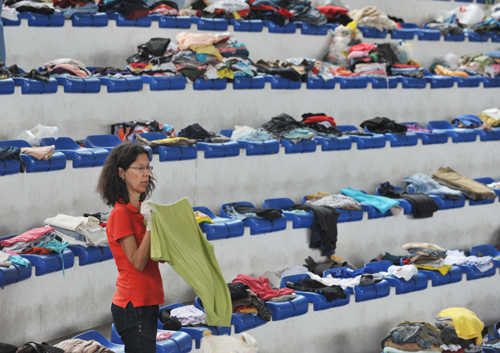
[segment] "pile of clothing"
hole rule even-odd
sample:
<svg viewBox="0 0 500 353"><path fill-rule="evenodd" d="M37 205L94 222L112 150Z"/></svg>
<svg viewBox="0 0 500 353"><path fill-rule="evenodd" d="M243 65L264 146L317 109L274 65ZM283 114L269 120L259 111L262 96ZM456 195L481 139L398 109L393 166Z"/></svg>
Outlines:
<svg viewBox="0 0 500 353"><path fill-rule="evenodd" d="M94 2L94 0L54 0L54 6L62 12L67 19L71 19L74 14L94 14L98 12L98 6Z"/></svg>
<svg viewBox="0 0 500 353"><path fill-rule="evenodd" d="M333 274L328 274L327 277L322 277L316 274L309 272L307 273L310 278L319 282L327 286L335 285L344 288L353 288L356 286L371 285L379 282L383 279L383 275L379 273L372 274L367 272L364 268L356 270L346 268L338 271Z"/></svg>
<svg viewBox="0 0 500 353"><path fill-rule="evenodd" d="M388 182L380 184L379 191L379 195L395 199L400 199L407 200L412 205L413 215L414 218L425 218L432 217L434 212L438 211L438 206L434 200L430 197L422 193L410 193L405 190L395 190L394 186Z"/></svg>
<svg viewBox="0 0 500 353"><path fill-rule="evenodd" d="M325 5L321 6L317 6L316 9L317 9L326 16L328 24L329 23L337 24L346 26L348 24L353 21L348 15L349 10L345 7L329 5Z"/></svg>
<svg viewBox="0 0 500 353"><path fill-rule="evenodd" d="M257 208L250 206L233 204L225 205L224 210L227 215L234 219L240 220L249 219L264 219L268 220L272 222L276 219L283 217L282 210L275 209L271 208Z"/></svg>
<svg viewBox="0 0 500 353"><path fill-rule="evenodd" d="M316 8L312 7L310 0L282 0L281 2L283 3L293 16L291 19L292 22L301 22L316 26L324 25L328 22L327 17L323 12Z"/></svg>
<svg viewBox="0 0 500 353"><path fill-rule="evenodd" d="M241 282L234 283L227 283L232 301L233 313L252 314L256 314L262 319L266 321L270 321L272 317L272 313L270 311L267 307L265 302L253 292L249 286Z"/></svg>
<svg viewBox="0 0 500 353"><path fill-rule="evenodd" d="M337 125L333 117L328 116L324 113L307 113L302 115L302 123L304 127L305 127L318 136L329 138L336 138L342 136L342 132L335 126Z"/></svg>
<svg viewBox="0 0 500 353"><path fill-rule="evenodd" d="M474 266L478 271L483 272L487 271L494 267L493 260L492 256L484 256L480 257L474 256L466 256L465 251L457 250L447 250L446 252L445 265L465 265Z"/></svg>
<svg viewBox="0 0 500 353"><path fill-rule="evenodd" d="M258 71L264 74L283 77L293 81L300 81L308 75L309 73L314 71L315 66L321 63L314 59L304 58L291 58L284 61L276 60L266 60L260 59L255 62L253 66L257 67Z"/></svg>
<svg viewBox="0 0 500 353"><path fill-rule="evenodd" d="M482 321L478 318L476 314L469 309L457 307L452 307L442 311L435 317L435 325L441 332L442 345L443 353L478 353L483 351L482 344L483 331L485 327Z"/></svg>
<svg viewBox="0 0 500 353"><path fill-rule="evenodd" d="M137 53L127 58L127 70L131 73L135 75L165 76L168 77L176 75L176 67L172 60L173 55L178 54L177 45L171 42L170 38L152 38L146 43L142 44L137 47ZM110 73L111 70L106 70L106 75ZM123 72L118 73L123 74Z"/></svg>
<svg viewBox="0 0 500 353"><path fill-rule="evenodd" d="M418 173L411 176L403 178L404 184L406 191L412 192L421 193L431 196L436 196L448 199L459 200L463 197L462 193L458 190L452 189L446 186L440 184L435 180L428 176L421 173Z"/></svg>
<svg viewBox="0 0 500 353"><path fill-rule="evenodd" d="M392 120L385 117L377 117L372 119L366 120L359 125L367 131L378 134L384 134L388 133L397 134L403 134L403 135L407 132L407 128L405 125L399 124Z"/></svg>
<svg viewBox="0 0 500 353"><path fill-rule="evenodd" d="M434 326L426 322L417 322L405 321L400 323L394 328L389 333L380 343L384 353L401 353L411 351L441 351L441 347L443 343L440 330Z"/></svg>
<svg viewBox="0 0 500 353"><path fill-rule="evenodd" d="M243 0L222 0L216 1L206 6L206 3L200 0L198 0L190 6L202 9L202 17L211 18L224 18L228 20L235 19L237 20L246 18L250 13L250 5ZM201 6L196 6L197 3Z"/></svg>
<svg viewBox="0 0 500 353"><path fill-rule="evenodd" d="M248 0L247 2L250 6L251 11L247 18L252 19L259 19L263 21L271 21L281 26L284 26L290 22L290 20L294 15L284 7L281 6L279 1L267 0Z"/></svg>
<svg viewBox="0 0 500 353"><path fill-rule="evenodd" d="M285 283L287 287L297 291L307 292L320 294L324 296L329 303L335 300L347 298L347 295L343 289L343 288L337 285L326 285L320 282L310 278L305 278L300 281L296 283L290 282L289 281Z"/></svg>
<svg viewBox="0 0 500 353"><path fill-rule="evenodd" d="M37 0L5 0L4 4L10 7L8 8L14 9L19 12L30 12L48 15L52 14L56 11L52 2L53 1L47 2L49 1Z"/></svg>
<svg viewBox="0 0 500 353"><path fill-rule="evenodd" d="M187 305L185 306L181 306L171 309L165 309L160 312L159 320L163 323L163 330L168 330L177 331L184 327L189 327L206 326L207 324L205 320L205 313L201 310L197 308L193 305Z"/></svg>
<svg viewBox="0 0 500 353"><path fill-rule="evenodd" d="M398 201L385 197L366 194L358 190L348 187L348 188L340 189L341 193L354 199L363 204L371 205L382 213L389 211L395 216L399 215L401 213L402 209L399 205Z"/></svg>
<svg viewBox="0 0 500 353"><path fill-rule="evenodd" d="M232 140L240 141L257 142L273 140L273 138L268 134L262 131L254 129L250 127L246 126L236 126L231 135Z"/></svg>
<svg viewBox="0 0 500 353"><path fill-rule="evenodd" d="M452 169L448 167L446 168L440 167L438 171L433 174L433 178L440 184L456 190L458 190L470 199L475 200L473 201L495 199L497 195L490 189L485 185L468 178L456 172Z"/></svg>
<svg viewBox="0 0 500 353"><path fill-rule="evenodd" d="M437 245L423 242L403 244L402 248L408 251L410 255L403 260L403 264L414 264L417 268L426 270L439 271L442 275L446 275L451 268L451 265L445 264L446 250Z"/></svg>
<svg viewBox="0 0 500 353"><path fill-rule="evenodd" d="M496 127L500 126L500 110L497 108L492 108L484 110L477 116L484 122L492 127Z"/></svg>
<svg viewBox="0 0 500 353"><path fill-rule="evenodd" d="M70 245L91 246L107 246L108 242L105 227L105 223L107 220L107 215L102 215L100 219L94 216L82 217L78 217L61 214L58 214L57 216L45 219L44 223L48 225L56 235Z"/></svg>
<svg viewBox="0 0 500 353"><path fill-rule="evenodd" d="M398 29L396 22L392 20L383 12L379 10L373 6L369 6L359 9L351 10L348 14L350 18L357 22L358 25L362 25L368 27L372 27L377 29L381 31L385 30L389 30Z"/></svg>
<svg viewBox="0 0 500 353"><path fill-rule="evenodd" d="M51 77L70 77L87 78L92 76L92 73L88 70L84 64L79 61L69 58L61 58L49 62L43 65L41 69L48 72Z"/></svg>
<svg viewBox="0 0 500 353"><path fill-rule="evenodd" d="M386 278L397 278L402 279L406 281L408 281L419 272L415 265L403 265L401 266L397 265L393 265L388 267L387 271L379 272L381 274Z"/></svg>
<svg viewBox="0 0 500 353"><path fill-rule="evenodd" d="M146 2L142 0L99 0L98 6L99 12L112 13L116 12L121 14L128 20L132 20L144 17L150 14L150 9Z"/></svg>
<svg viewBox="0 0 500 353"><path fill-rule="evenodd" d="M200 125L196 123L194 123L180 130L176 137L180 138L184 138L190 141L202 142L213 143L222 143L231 141L231 139L206 129Z"/></svg>
<svg viewBox="0 0 500 353"><path fill-rule="evenodd" d="M274 117L260 128L274 138L278 140L285 139L290 140L293 144L303 140L311 139L314 135L314 133L307 129L305 129L301 122L297 121L292 117L284 113Z"/></svg>
<svg viewBox="0 0 500 353"><path fill-rule="evenodd" d="M306 198L306 205L321 206L327 206L332 207L338 209L357 210L361 211L362 209L361 203L351 197L347 196L343 194L330 194L320 191L316 193L308 195Z"/></svg>
<svg viewBox="0 0 500 353"><path fill-rule="evenodd" d="M496 50L483 53L475 53L464 55L460 57L452 53L449 53L443 57L437 62L431 66L430 71L438 75L464 77L477 76L481 76L493 78L500 76L500 51Z"/></svg>
<svg viewBox="0 0 500 353"><path fill-rule="evenodd" d="M13 265L13 264L25 267L28 266L28 261L23 258L20 256L15 252L11 250L0 251L0 267L7 267L7 268Z"/></svg>
<svg viewBox="0 0 500 353"><path fill-rule="evenodd" d="M483 122L481 118L478 116L471 114L464 114L466 115L461 115L453 119L451 123L455 125L455 127L459 128L468 129L478 129L490 131L492 127L491 125L486 122Z"/></svg>
<svg viewBox="0 0 500 353"><path fill-rule="evenodd" d="M0 79L5 79L15 77L26 78L43 81L47 83L50 82L50 74L46 71L38 71L37 69L33 69L28 72L21 72L21 71L16 64L11 65L7 67L0 59Z"/></svg>
<svg viewBox="0 0 500 353"><path fill-rule="evenodd" d="M277 302L281 302L291 300L297 297L297 296L294 290L289 288L273 288L270 283L269 279L263 276L256 278L246 275L239 274L232 282L234 284L241 283L249 287L252 292L259 298L264 301Z"/></svg>

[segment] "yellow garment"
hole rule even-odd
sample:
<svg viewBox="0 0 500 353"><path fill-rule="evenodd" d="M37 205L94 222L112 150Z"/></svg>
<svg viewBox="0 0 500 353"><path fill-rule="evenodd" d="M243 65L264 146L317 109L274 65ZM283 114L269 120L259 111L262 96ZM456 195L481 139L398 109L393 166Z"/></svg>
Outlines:
<svg viewBox="0 0 500 353"><path fill-rule="evenodd" d="M317 193L313 194L307 196L306 200L317 199L319 199L327 196L331 196L331 194L325 192L319 191Z"/></svg>
<svg viewBox="0 0 500 353"><path fill-rule="evenodd" d="M213 55L217 60L222 61L223 57L220 53L213 45L193 44L188 48L195 52L199 54L206 54Z"/></svg>
<svg viewBox="0 0 500 353"><path fill-rule="evenodd" d="M442 275L446 275L451 268L451 266L449 265L444 265L438 268L430 266L428 266L416 265L416 267L421 269L439 271Z"/></svg>
<svg viewBox="0 0 500 353"><path fill-rule="evenodd" d="M133 72L150 71L154 64L150 63L149 64L144 67L145 68L141 68L139 67L135 68L128 66L128 70Z"/></svg>
<svg viewBox="0 0 500 353"><path fill-rule="evenodd" d="M183 140L188 140L187 138L179 137L175 138L165 138L165 139L150 141L152 142L164 144L169 143L174 143Z"/></svg>
<svg viewBox="0 0 500 353"><path fill-rule="evenodd" d="M500 126L500 120L497 120L492 118L486 114L482 113L478 115L478 116L482 121L494 127Z"/></svg>
<svg viewBox="0 0 500 353"><path fill-rule="evenodd" d="M241 17L239 13L237 12L232 12L232 14L235 19L236 20L237 20L241 19Z"/></svg>
<svg viewBox="0 0 500 353"><path fill-rule="evenodd" d="M233 79L234 77L234 72L228 68L226 67L224 67L224 68L217 71L217 74L220 79L224 78L228 78Z"/></svg>
<svg viewBox="0 0 500 353"><path fill-rule="evenodd" d="M330 255L330 259L333 261L342 262L344 261L343 258L340 257L335 255Z"/></svg>
<svg viewBox="0 0 500 353"><path fill-rule="evenodd" d="M469 76L466 72L462 71L453 71L441 65L437 65L434 70L435 70L436 74L441 75L447 76L451 76L468 77Z"/></svg>
<svg viewBox="0 0 500 353"><path fill-rule="evenodd" d="M194 214L198 223L198 224L203 223L208 223L212 224L214 223L210 217L203 213L199 211L195 211Z"/></svg>
<svg viewBox="0 0 500 353"><path fill-rule="evenodd" d="M447 317L452 319L455 330L458 336L459 337L465 340L476 338L476 344L481 345L482 343L482 336L481 334L484 327L484 323L479 319L475 313L468 309L456 307L452 307L444 310L439 313L437 317Z"/></svg>
<svg viewBox="0 0 500 353"><path fill-rule="evenodd" d="M256 308L246 308L248 309L243 309L236 312L237 313L253 313L258 314L258 312Z"/></svg>

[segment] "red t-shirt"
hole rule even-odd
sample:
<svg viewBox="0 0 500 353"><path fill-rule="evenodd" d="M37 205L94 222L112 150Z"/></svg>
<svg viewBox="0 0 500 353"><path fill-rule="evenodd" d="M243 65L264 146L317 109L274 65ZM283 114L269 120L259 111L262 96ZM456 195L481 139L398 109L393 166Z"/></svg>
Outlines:
<svg viewBox="0 0 500 353"><path fill-rule="evenodd" d="M158 262L149 259L144 270L142 272L135 269L128 259L121 246L119 239L123 238L130 235L134 234L138 247L144 238L146 227L144 223L144 218L136 208L131 203L125 204L117 202L108 219L106 231L109 245L114 257L119 272L116 284L117 289L112 302L116 305L125 308L129 301L136 307L141 306L159 305L165 302L161 275L159 271Z"/></svg>

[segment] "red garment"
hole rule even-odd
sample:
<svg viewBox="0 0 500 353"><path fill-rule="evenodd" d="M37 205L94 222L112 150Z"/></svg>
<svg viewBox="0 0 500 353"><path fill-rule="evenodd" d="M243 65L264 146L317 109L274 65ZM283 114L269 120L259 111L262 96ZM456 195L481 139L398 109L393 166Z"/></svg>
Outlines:
<svg viewBox="0 0 500 353"><path fill-rule="evenodd" d="M330 122L333 126L336 126L336 122L335 122L333 117L331 117L324 115L320 115L318 116L313 116L309 117L302 122L307 123L313 123L326 121Z"/></svg>
<svg viewBox="0 0 500 353"><path fill-rule="evenodd" d="M268 300L272 298L290 294L294 293L294 290L289 288L284 288L276 290L272 289L269 283L269 279L261 276L257 279L250 276L240 274L231 282L235 283L240 282L245 284L249 286L250 288L257 296L263 300Z"/></svg>
<svg viewBox="0 0 500 353"><path fill-rule="evenodd" d="M278 9L274 7L265 5L252 6L252 3L255 1L253 0L249 2L250 7L251 5L251 10L266 10L275 11L281 14L283 17L288 18L292 18L293 16L293 14L289 11L287 9L283 8Z"/></svg>
<svg viewBox="0 0 500 353"><path fill-rule="evenodd" d="M134 236L139 247L146 233L146 227L144 223L144 218L136 208L129 203L125 204L117 202L112 210L107 223L107 234L108 242L118 269L118 276L116 284L117 289L112 301L115 305L125 308L130 300L135 307L142 306L158 305L164 303L164 294L161 275L159 271L158 262L148 259L146 266L142 272L135 269L128 259L121 245L119 240L130 235Z"/></svg>
<svg viewBox="0 0 500 353"><path fill-rule="evenodd" d="M347 14L349 10L345 8L336 6L328 5L324 6L320 6L316 7L321 13L325 14L328 19L332 19L336 14Z"/></svg>
<svg viewBox="0 0 500 353"><path fill-rule="evenodd" d="M366 43L362 43L360 44L355 45L351 47L350 46L349 52L358 51L364 51L377 50L377 49L374 45Z"/></svg>
<svg viewBox="0 0 500 353"><path fill-rule="evenodd" d="M56 252L51 249L44 248L38 247L33 247L22 252L21 254L34 254L39 255L50 254Z"/></svg>
<svg viewBox="0 0 500 353"><path fill-rule="evenodd" d="M138 10L135 10L131 12L125 16L127 20L132 20L137 19L148 16L150 12L149 9L142 9Z"/></svg>
<svg viewBox="0 0 500 353"><path fill-rule="evenodd" d="M403 260L403 264L405 265L412 264L411 259L412 258L407 258Z"/></svg>

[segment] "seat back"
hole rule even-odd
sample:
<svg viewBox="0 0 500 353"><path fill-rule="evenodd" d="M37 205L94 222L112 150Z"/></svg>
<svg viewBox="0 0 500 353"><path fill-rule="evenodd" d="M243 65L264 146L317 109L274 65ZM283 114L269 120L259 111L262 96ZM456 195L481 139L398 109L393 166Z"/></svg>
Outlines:
<svg viewBox="0 0 500 353"><path fill-rule="evenodd" d="M109 134L105 134L107 135L90 135L86 137L85 142L85 146L87 147L100 148L98 147L105 148L115 147L122 143L122 141L115 135Z"/></svg>
<svg viewBox="0 0 500 353"><path fill-rule="evenodd" d="M447 121L441 120L437 120L439 121L429 121L428 124L428 128L433 129L453 129L454 127Z"/></svg>

